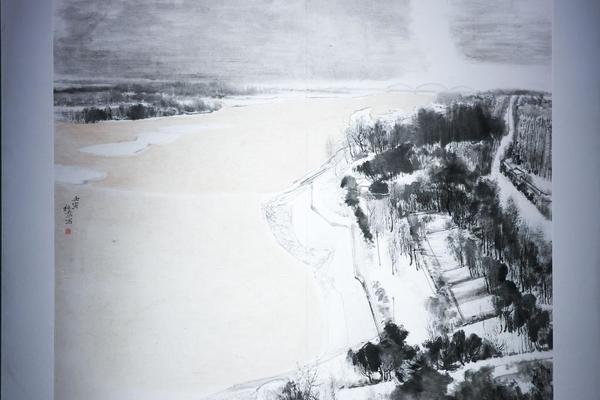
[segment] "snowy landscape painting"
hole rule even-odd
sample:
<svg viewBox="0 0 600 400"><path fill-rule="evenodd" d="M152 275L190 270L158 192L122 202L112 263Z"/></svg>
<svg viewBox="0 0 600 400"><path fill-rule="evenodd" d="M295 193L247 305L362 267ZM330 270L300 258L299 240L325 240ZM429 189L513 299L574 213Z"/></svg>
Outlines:
<svg viewBox="0 0 600 400"><path fill-rule="evenodd" d="M552 12L551 1L413 0L284 1L264 0L215 2L186 0L124 1L58 0L55 5L54 80L55 144L55 394L58 399L181 399L334 400L353 399L477 400L545 400L553 398L552 115L551 71Z"/></svg>

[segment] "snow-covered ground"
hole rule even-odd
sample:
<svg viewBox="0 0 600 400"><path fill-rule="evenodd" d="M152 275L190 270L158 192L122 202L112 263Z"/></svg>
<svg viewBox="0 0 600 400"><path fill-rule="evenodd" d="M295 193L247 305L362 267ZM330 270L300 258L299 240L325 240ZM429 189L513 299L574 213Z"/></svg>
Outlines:
<svg viewBox="0 0 600 400"><path fill-rule="evenodd" d="M343 201L345 191L338 187L344 174L354 175L352 168L370 157L350 163L338 153L331 164L297 184L295 189L302 192L294 202L294 207L289 212L290 230L296 233L297 240L306 249L305 254L323 252L324 256L311 262L304 256L303 261L312 266L316 277L321 281L323 293L334 291L344 300L351 292L356 304L362 303L361 324L356 326L359 330L364 324L376 326L389 319L402 323L410 332L408 342L417 344L426 340L429 333L427 329L430 316L424 307L428 298L436 294L435 282L444 282L463 323L455 329L464 329L467 334L475 333L497 345L508 354L519 354L513 357L495 359L479 364L496 366L495 375L503 375L500 366L513 368L517 361L536 359L546 355L535 353L523 335L503 331L503 327L498 317L489 317L494 314L493 297L486 292L484 277L472 278L466 266L461 267L448 247L447 237L457 229L448 215L436 214L426 215L426 232L421 244L421 269L410 266L408 256L399 256L397 271L393 271L388 248L391 237L387 229L375 230L373 244L367 244L354 226L354 219ZM522 199L515 199L530 226L544 228L547 221L531 203L499 173L500 159L515 132L511 111L506 116L510 134L504 137L494 159L492 177L498 181L503 203L511 196L521 195ZM385 398L395 387L390 382L376 385L338 391L338 398ZM336 248L318 248L332 242L330 229L351 230L351 249L342 243ZM336 263L340 261L338 251L351 251L354 265L355 280L344 280L352 272L348 267L335 269ZM348 327L353 316L341 320L339 310L332 306L330 299L324 301L330 303L328 317L331 327ZM351 119L351 124L373 125L374 119L369 108L357 111ZM398 177L398 184L408 184L414 181L422 171ZM309 191L301 189L302 185L310 185L311 207L306 206L307 200L298 200ZM332 337L330 328L328 344L324 347L332 349L331 343L340 343L341 337ZM365 211L377 201L361 199L361 206ZM357 175L358 186L364 191L369 183ZM402 114L388 115L386 123L402 119ZM467 366L452 375L459 382ZM345 331L347 343L362 339L359 334L348 341L349 331ZM320 369L327 371L329 363L318 363ZM358 287L357 280L364 283L362 292ZM372 331L363 334L363 340L372 335ZM323 219L320 224L310 212ZM516 98L512 97L509 112ZM371 319L366 306L371 307ZM348 369L347 363L341 369ZM529 207L536 212L531 214Z"/></svg>
<svg viewBox="0 0 600 400"><path fill-rule="evenodd" d="M552 181L541 177L537 175L533 174L529 174L532 180L534 185L538 188L551 196L552 192Z"/></svg>
<svg viewBox="0 0 600 400"><path fill-rule="evenodd" d="M273 233L280 244L291 254L310 266L322 290L323 304L327 310L325 320L328 327L328 336L324 348L324 354L330 354L374 337L385 321L391 319L403 324L410 332L409 343L420 343L427 338L428 315L426 309L426 300L434 294L424 271L409 265L409 256L401 256L397 262L396 270L392 271L388 248L389 233L383 231L373 245L366 243L355 225L355 218L350 208L344 203L345 189L340 188L341 178L352 171L352 165L346 159L344 152L338 152L331 162L322 169L301 180L289 191L282 193L264 207Z"/></svg>
<svg viewBox="0 0 600 400"><path fill-rule="evenodd" d="M396 387L396 383L392 381L383 382L373 385L351 388L344 388L338 392L336 398L340 400L363 400L367 399L372 400L380 400L389 399L389 396Z"/></svg>
<svg viewBox="0 0 600 400"><path fill-rule="evenodd" d="M530 352L534 350L526 334L519 335L515 332L511 332L507 331L499 317L494 317L485 319L466 325L456 329L462 329L467 336L474 333L480 337L488 340L503 350L503 354L518 354Z"/></svg>
<svg viewBox="0 0 600 400"><path fill-rule="evenodd" d="M105 157L119 157L132 156L141 153L154 145L164 145L172 143L179 139L183 136L208 130L213 130L223 128L220 126L205 126L191 125L187 126L183 125L177 127L163 128L156 131L143 133L139 134L133 141L125 141L114 143L109 143L99 144L83 147L79 151Z"/></svg>
<svg viewBox="0 0 600 400"><path fill-rule="evenodd" d="M492 298L485 290L485 282L483 278L472 278L466 266L461 266L448 247L447 238L458 229L451 221L450 216L443 214L427 214L426 233L421 243L423 247L422 256L425 266L429 271L434 280L444 283L461 319L461 324L469 321L487 316L493 312Z"/></svg>
<svg viewBox="0 0 600 400"><path fill-rule="evenodd" d="M462 318L462 323L454 330L464 330L467 335L473 333L492 342L506 354L517 354L529 352L534 350L526 335L505 331L503 323L498 317L494 316L493 296L486 292L484 277L471 277L467 267L461 267L449 249L446 239L452 232L457 230L447 215L431 214L428 217L429 221L426 229L427 233L424 239L425 249L423 256L426 265L431 271L432 276L441 278L447 285Z"/></svg>
<svg viewBox="0 0 600 400"><path fill-rule="evenodd" d="M344 202L346 191L339 186L344 175L352 174L357 161L352 162L343 148L320 168L314 170L266 203L263 208L274 237L283 248L310 268L318 284L322 307L324 332L321 354L311 366L318 371L320 384L325 385L332 381L341 386L354 384L362 379L345 358L349 348L356 348L366 341L375 340L385 321L393 320L402 325L410 332L407 342L418 345L427 339L430 317L427 308L428 300L435 295L435 287L426 270L410 264L408 255L399 256L393 269L388 249L391 233L384 230L377 234L374 243L367 243L358 229L352 210ZM253 395L266 399L271 398L287 377L293 377L292 371L263 382ZM343 398L357 398L369 392L369 388L343 389L339 394ZM242 396L246 389L235 387L211 397L232 399ZM364 109L352 115L351 122L370 117L370 109ZM408 183L417 177L413 174L400 178ZM393 384L387 383L386 390L393 391Z"/></svg>

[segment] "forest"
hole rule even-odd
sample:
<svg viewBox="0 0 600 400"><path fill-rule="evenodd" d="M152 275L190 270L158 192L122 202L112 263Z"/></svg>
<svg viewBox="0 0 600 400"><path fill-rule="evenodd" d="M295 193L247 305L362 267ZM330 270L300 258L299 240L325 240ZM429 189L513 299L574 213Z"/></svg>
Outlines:
<svg viewBox="0 0 600 400"><path fill-rule="evenodd" d="M345 203L352 208L365 241L372 246L383 225L393 237L389 249L393 264L399 253L409 254L411 264L418 263L419 242L424 234L417 215L448 215L454 227L446 237L447 249L462 267L467 267L470 279L484 279L483 291L492 298L493 313L480 318L498 318L503 331L525 338L531 350L545 351L553 349L552 298L552 245L541 232L531 229L520 215L521 211L513 199L501 203L499 185L489 176L495 151L507 129L504 120L510 97L505 95L464 97L458 102L448 101L444 107L418 109L412 118L390 124L377 119L371 123L359 122L347 129L346 138L349 151L356 162L352 173L343 178L341 187L346 189ZM498 384L491 377L491 371L483 369L468 375L451 396L445 395L450 379L444 372L453 370L468 362L503 356L504 349L474 334L466 335L463 330L445 330L418 346L409 346L404 341L409 332L388 322L378 343L369 342L358 349L349 351L348 359L366 378L369 383L394 379L398 384L391 398L456 399L551 399L546 387L551 381L551 365L539 364L530 371L534 390L523 394L518 386ZM539 122L549 107L543 96L517 101L517 126L524 126L523 120L533 118ZM523 151L526 141L531 149L541 149L544 145L531 146L535 140L525 141L531 130L521 132L511 151ZM445 303L451 303L443 277L437 277L438 297ZM398 181L399 176L416 176L408 181ZM551 172L547 159L539 164ZM378 214L370 211L378 207L385 210Z"/></svg>
<svg viewBox="0 0 600 400"><path fill-rule="evenodd" d="M470 104L460 103L451 103L443 113L432 109L420 108L409 123L397 122L390 128L386 127L381 121L376 121L372 126L365 124L359 124L348 129L346 133L349 149L355 158L371 153L377 155L393 151L403 144L410 143L415 146L438 144L443 147L452 142L479 142L499 139L505 130L504 122L501 115L496 115L481 103Z"/></svg>
<svg viewBox="0 0 600 400"><path fill-rule="evenodd" d="M458 227L470 231L472 238L459 241L456 246L470 256L465 260L473 276L485 276L489 281L497 282L492 273L497 262L509 269L507 276L514 280L521 291L537 294L542 302L551 302L552 290L551 282L552 266L551 246L536 232L531 231L520 218L518 209L512 200L504 206L500 203L498 186L487 175L490 169L468 167L468 156L459 156L447 146L441 146L431 153L422 145L430 142L435 138L452 138L452 142L478 142L481 146L494 147L494 142L500 139L504 125L479 103L474 105L456 105L448 108L449 116L433 111L419 110L410 125L396 125L388 131L377 121L372 128L363 125L347 131L348 141L354 149L355 158L360 158L360 151L372 152L374 156L356 167L356 171L371 180L370 193L375 196L387 193L387 204L391 214L401 219L412 213L426 211L447 213ZM402 173L409 174L425 166L429 165L424 176L409 184L401 185L390 191L389 187L395 185L392 178ZM459 135L453 126L468 126L467 134ZM418 162L424 153L430 157L426 162ZM492 153L487 163L491 164ZM496 289L490 284L491 291Z"/></svg>
<svg viewBox="0 0 600 400"><path fill-rule="evenodd" d="M551 97L541 95L533 97L522 97L516 115L517 123L516 136L510 153L505 156L511 157L514 162L522 166L529 172L546 179L552 179L552 117L551 113L552 107L552 102Z"/></svg>

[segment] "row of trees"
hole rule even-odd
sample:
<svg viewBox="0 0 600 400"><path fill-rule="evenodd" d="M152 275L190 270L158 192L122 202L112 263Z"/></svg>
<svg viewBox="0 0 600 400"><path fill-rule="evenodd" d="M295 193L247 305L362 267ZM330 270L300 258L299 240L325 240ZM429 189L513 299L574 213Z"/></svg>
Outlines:
<svg viewBox="0 0 600 400"><path fill-rule="evenodd" d="M121 104L117 106L107 106L100 108L94 106L90 107L85 107L80 110L66 109L61 112L64 119L75 122L92 123L109 120L121 120L125 119L134 120L155 117L170 116L189 113L215 111L218 106L208 104L200 99L195 99L194 101L183 103L172 100L162 98L155 104Z"/></svg>
<svg viewBox="0 0 600 400"><path fill-rule="evenodd" d="M503 135L505 128L503 119L493 115L488 106L482 102L476 102L472 104L462 103L451 103L445 112L422 108L418 110L410 123L396 122L391 128L386 126L383 122L377 121L373 124L363 121L359 121L347 129L346 134L351 153L356 157L370 153L381 154L394 149L407 142L419 146L431 144L438 144L443 147L452 142L460 142L467 141L471 142L490 141L494 139L498 139Z"/></svg>
<svg viewBox="0 0 600 400"><path fill-rule="evenodd" d="M442 335L423 343L423 350L418 346L411 346L406 343L406 339L409 333L406 329L391 322L386 322L379 343L368 342L355 352L349 349L348 360L372 383L376 381L387 381L395 379L402 383L409 377L411 365L416 361L425 361L427 365L437 370L452 371L464 364L494 357L501 356L501 351L488 341L481 338L475 334L466 336L463 330L456 331L452 337Z"/></svg>
<svg viewBox="0 0 600 400"><path fill-rule="evenodd" d="M460 330L455 332L451 338L447 336L439 336L434 339L426 341L423 345L426 350L425 355L429 363L437 369L450 371L456 369L458 364L463 365L469 362L474 362L494 357L501 356L501 351L488 341L484 340L477 335L473 333L466 337L464 330Z"/></svg>
<svg viewBox="0 0 600 400"><path fill-rule="evenodd" d="M420 168L420 166L415 154L414 145L408 142L400 145L392 149L376 154L372 160L368 160L356 167L356 171L362 173L373 181L382 181L391 179L401 173L411 173Z"/></svg>
<svg viewBox="0 0 600 400"><path fill-rule="evenodd" d="M342 179L341 186L342 188L346 188L347 191L345 199L346 204L353 209L358 225L361 230L366 241L371 242L373 241L373 235L371 234L369 222L368 218L360 206L359 197L359 191L357 183L354 177L350 176L346 176Z"/></svg>
<svg viewBox="0 0 600 400"><path fill-rule="evenodd" d="M405 342L409 332L389 321L384 327L379 343L368 342L355 352L351 348L348 352L348 359L363 375L367 377L370 383L377 381L388 381L395 378L402 382L405 378L409 363L413 360L419 351L419 346L410 346Z"/></svg>
<svg viewBox="0 0 600 400"><path fill-rule="evenodd" d="M553 400L552 369L552 364L544 362L537 362L525 365L520 368L519 374L529 381L531 389L525 394L517 382L513 381L506 383L500 382L493 378L493 367L483 367L478 370L469 370L465 372L463 381L457 385L452 395L447 395L447 387L452 382L452 378L437 371L424 362L416 362L412 367L413 371L410 378L404 383L396 387L390 396L391 400L421 399L426 400L480 400L484 399L497 400Z"/></svg>
<svg viewBox="0 0 600 400"><path fill-rule="evenodd" d="M514 381L507 384L497 382L492 376L493 368L485 367L478 370L465 372L465 380L459 383L451 396L447 394L448 385L452 382L452 378L446 373L468 363L500 356L501 352L490 343L473 334L467 337L462 329L456 332L451 337L442 336L426 341L423 345L423 350L418 346L407 345L406 340L409 332L389 321L385 326L378 344L369 342L356 351L349 349L348 360L372 383L396 379L398 385L391 395L391 399L464 400L496 399L503 400L552 400L552 364L540 362L521 365L519 373L522 377L530 380L531 390L525 394Z"/></svg>
<svg viewBox="0 0 600 400"><path fill-rule="evenodd" d="M157 104L162 98L222 98L226 96L256 94L259 90L249 87L236 87L221 81L200 82L184 81L169 82L165 81L153 81L149 82L106 84L102 85L94 84L86 84L54 89L54 106L100 106L108 104L131 103L142 103Z"/></svg>
<svg viewBox="0 0 600 400"><path fill-rule="evenodd" d="M512 157L514 161L530 172L547 179L552 179L552 102L551 98L545 97L520 97L516 115L516 134L512 144L512 155L506 155Z"/></svg>
<svg viewBox="0 0 600 400"><path fill-rule="evenodd" d="M409 332L401 326L387 322L378 343L368 342L356 351L349 349L347 360L365 376L370 384L386 381L396 381L396 386L389 398L393 400L479 400L483 399L506 400L551 400L553 396L553 374L551 362L545 361L524 362L519 365L516 374L522 382L528 383L529 389L525 393L514 379L509 382L494 379L493 368L485 366L478 369L469 369L464 372L464 380L456 384L452 394L447 394L449 384L454 381L447 373L466 363L501 356L501 352L488 342L473 334L466 338L464 331L457 331L451 338L444 336L426 341L423 345L423 350L418 346L412 346L406 343ZM317 369L300 369L295 378L288 379L276 395L279 400L318 400L322 398L335 399L341 386L332 379L327 385L317 379Z"/></svg>

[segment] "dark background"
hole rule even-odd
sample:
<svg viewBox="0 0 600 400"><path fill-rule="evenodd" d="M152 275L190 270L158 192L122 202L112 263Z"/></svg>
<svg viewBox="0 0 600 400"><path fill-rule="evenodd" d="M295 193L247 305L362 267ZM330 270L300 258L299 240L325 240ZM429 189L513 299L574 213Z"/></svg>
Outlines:
<svg viewBox="0 0 600 400"><path fill-rule="evenodd" d="M52 46L52 2L47 0L3 0L2 5L1 47L2 91L2 334L1 399L53 399L54 268L53 139L52 81L53 77ZM600 204L600 26L600 2L593 0L573 0L566 2L556 2L554 8L553 50L554 148L553 169L554 265L555 399L598 399L600 391L600 244L600 220L597 208Z"/></svg>

